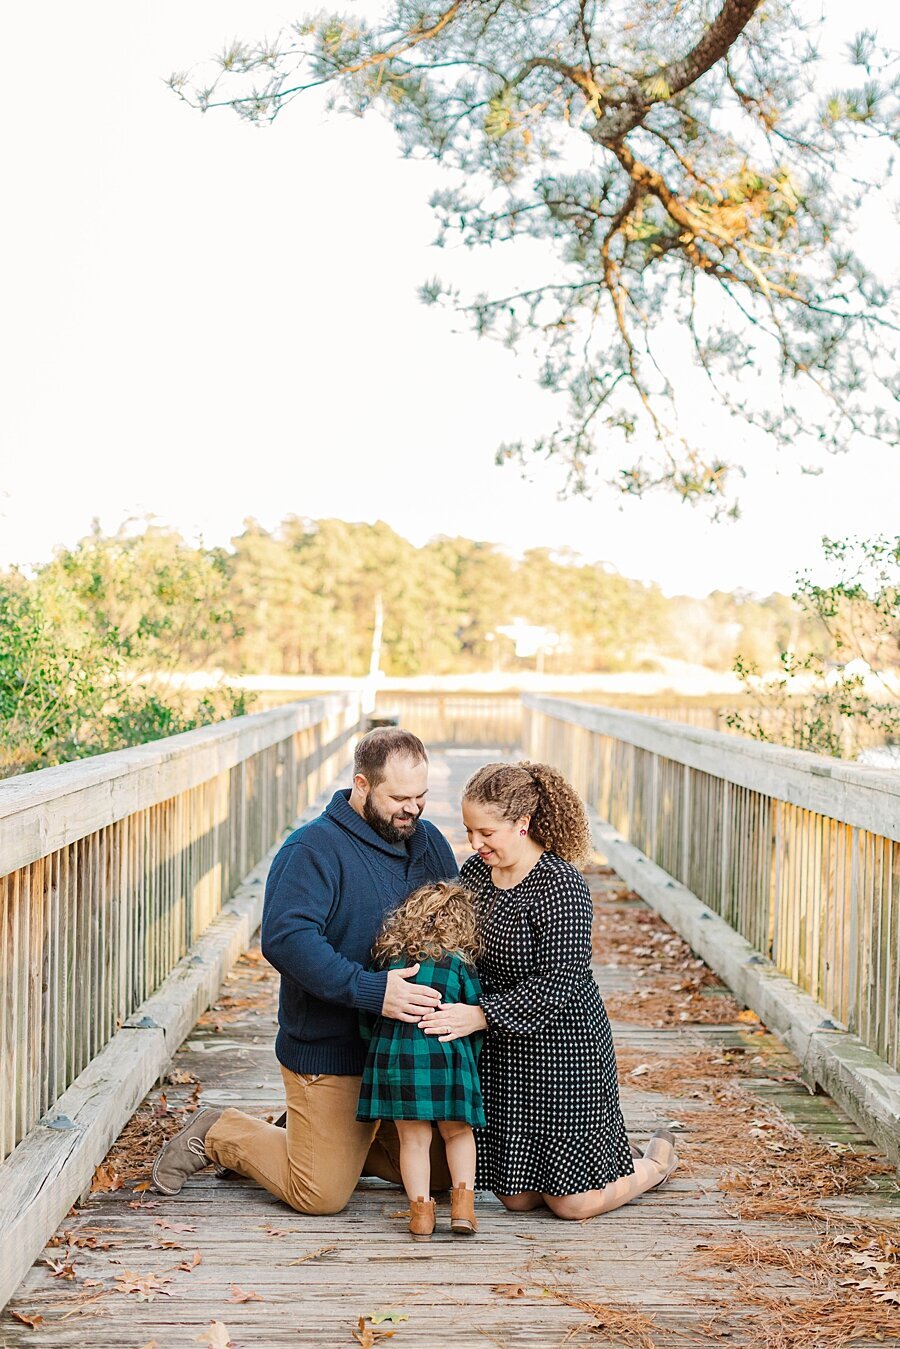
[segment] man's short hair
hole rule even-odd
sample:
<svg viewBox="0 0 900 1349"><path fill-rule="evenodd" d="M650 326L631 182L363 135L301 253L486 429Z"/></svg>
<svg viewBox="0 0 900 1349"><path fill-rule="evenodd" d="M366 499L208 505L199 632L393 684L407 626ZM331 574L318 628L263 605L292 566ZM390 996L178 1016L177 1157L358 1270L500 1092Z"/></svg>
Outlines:
<svg viewBox="0 0 900 1349"><path fill-rule="evenodd" d="M417 762L429 762L424 743L409 731L396 727L381 727L368 732L357 744L354 757L354 775L362 774L373 789L385 779L385 766L389 758L396 755Z"/></svg>

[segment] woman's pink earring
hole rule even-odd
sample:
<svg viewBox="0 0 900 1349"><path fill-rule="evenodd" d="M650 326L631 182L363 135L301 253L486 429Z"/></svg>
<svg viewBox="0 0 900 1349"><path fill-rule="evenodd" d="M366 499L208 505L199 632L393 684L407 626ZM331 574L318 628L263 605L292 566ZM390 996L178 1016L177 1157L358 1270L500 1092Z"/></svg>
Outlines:
<svg viewBox="0 0 900 1349"><path fill-rule="evenodd" d="M520 831L520 835L524 837L527 833L527 829L521 829Z"/></svg>

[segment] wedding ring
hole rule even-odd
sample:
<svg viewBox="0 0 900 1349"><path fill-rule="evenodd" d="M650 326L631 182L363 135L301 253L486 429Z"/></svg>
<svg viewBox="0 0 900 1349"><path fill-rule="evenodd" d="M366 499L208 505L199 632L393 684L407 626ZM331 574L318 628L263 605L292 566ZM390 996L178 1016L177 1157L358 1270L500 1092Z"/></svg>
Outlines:
<svg viewBox="0 0 900 1349"><path fill-rule="evenodd" d="M452 1028L453 1027L447 1026L445 1030L445 1035L448 1035L452 1033Z"/></svg>

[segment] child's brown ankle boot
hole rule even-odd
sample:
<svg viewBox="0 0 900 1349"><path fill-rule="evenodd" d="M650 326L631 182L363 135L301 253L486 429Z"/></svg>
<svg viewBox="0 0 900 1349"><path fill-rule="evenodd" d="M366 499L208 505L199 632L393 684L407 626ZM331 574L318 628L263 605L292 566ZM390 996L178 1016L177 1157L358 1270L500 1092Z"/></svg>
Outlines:
<svg viewBox="0 0 900 1349"><path fill-rule="evenodd" d="M415 1237L430 1237L434 1230L435 1224L435 1202L432 1198L426 1201L420 1196L416 1201L410 1201L410 1213L409 1232Z"/></svg>
<svg viewBox="0 0 900 1349"><path fill-rule="evenodd" d="M474 1210L474 1191L467 1189L464 1181L460 1186L451 1188L451 1230L457 1234L474 1234L477 1230L477 1223Z"/></svg>

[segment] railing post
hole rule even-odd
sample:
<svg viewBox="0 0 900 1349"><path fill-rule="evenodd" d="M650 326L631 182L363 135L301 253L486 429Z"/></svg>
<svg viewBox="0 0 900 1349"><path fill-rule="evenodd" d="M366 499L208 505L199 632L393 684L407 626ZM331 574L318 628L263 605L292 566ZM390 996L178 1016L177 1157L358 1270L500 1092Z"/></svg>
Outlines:
<svg viewBox="0 0 900 1349"><path fill-rule="evenodd" d="M850 971L847 1022L849 1029L856 1031L859 1021L859 967L860 963L858 942L859 938L859 908L860 872L859 862L860 842L858 831L854 828L851 833L851 848L849 929L847 949L849 954L849 967Z"/></svg>
<svg viewBox="0 0 900 1349"><path fill-rule="evenodd" d="M726 911L726 897L730 900L731 895L729 881L731 830L731 785L727 780L723 782L721 812L721 856L720 879L720 902L718 911L724 915ZM731 907L729 901L728 912Z"/></svg>
<svg viewBox="0 0 900 1349"><path fill-rule="evenodd" d="M680 873L678 877L684 884L690 886L691 868L691 838L692 814L691 787L692 783L691 770L688 765L684 765L682 776L682 827Z"/></svg>
<svg viewBox="0 0 900 1349"><path fill-rule="evenodd" d="M649 839L650 855L653 861L658 861L659 794L659 756L654 753L651 759L651 782Z"/></svg>

